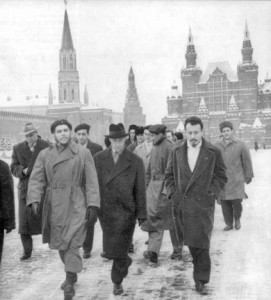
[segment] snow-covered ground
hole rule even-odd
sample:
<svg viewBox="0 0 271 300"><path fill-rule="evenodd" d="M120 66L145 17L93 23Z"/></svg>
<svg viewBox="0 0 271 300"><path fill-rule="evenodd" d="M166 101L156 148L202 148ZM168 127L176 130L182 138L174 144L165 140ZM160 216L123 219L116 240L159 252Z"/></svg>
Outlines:
<svg viewBox="0 0 271 300"><path fill-rule="evenodd" d="M111 261L104 260L100 256L102 241L102 234L99 224L96 225L94 247L91 259L83 260L83 269L76 284L76 295L74 299L94 300L103 299L134 299L139 300L148 299L213 299L217 300L224 299L260 299L271 299L271 200L271 150L259 150L258 152L252 151L252 155L255 177L250 185L246 189L249 199L243 201L243 215L241 221L242 227L239 231L235 230L227 232L223 231L224 224L220 205L216 206L215 222L211 245L212 272L207 295L202 296L195 291L192 276L192 262L187 247L184 247L184 257L182 262L173 262L169 259L172 249L168 232L165 234L158 267L154 268L148 266L143 258L143 252L146 248L145 242L147 238L146 233L137 228L134 236L135 252L132 256L133 262L128 276L123 283L125 294L116 298L112 294L112 285L110 277ZM19 236L15 231L5 236L5 241L2 265L0 269L0 300L54 300L63 299L63 292L59 287L65 276L64 271L57 252L49 250L47 245L41 244L41 236L34 236L34 250L32 259L27 262L20 262L19 258L22 252L22 248Z"/></svg>

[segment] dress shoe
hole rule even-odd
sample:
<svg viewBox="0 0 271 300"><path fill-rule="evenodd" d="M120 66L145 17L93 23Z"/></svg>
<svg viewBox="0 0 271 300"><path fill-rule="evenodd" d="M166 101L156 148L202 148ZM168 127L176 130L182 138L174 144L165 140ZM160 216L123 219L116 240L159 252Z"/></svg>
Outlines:
<svg viewBox="0 0 271 300"><path fill-rule="evenodd" d="M26 254L24 253L20 258L21 261L25 261L31 258L31 254Z"/></svg>
<svg viewBox="0 0 271 300"><path fill-rule="evenodd" d="M204 284L199 281L198 281L196 282L195 283L195 287L196 291L200 293L204 293L205 288Z"/></svg>
<svg viewBox="0 0 271 300"><path fill-rule="evenodd" d="M149 252L149 261L150 265L157 265L158 261L158 257L157 253L153 252Z"/></svg>
<svg viewBox="0 0 271 300"><path fill-rule="evenodd" d="M173 251L173 252L170 257L173 261L174 260L178 261L182 260L182 253Z"/></svg>
<svg viewBox="0 0 271 300"><path fill-rule="evenodd" d="M228 225L222 230L227 231L234 229L233 228L233 226L232 225Z"/></svg>
<svg viewBox="0 0 271 300"><path fill-rule="evenodd" d="M145 251L143 252L143 256L145 259L149 259L150 255L150 252L149 251Z"/></svg>
<svg viewBox="0 0 271 300"><path fill-rule="evenodd" d="M145 241L145 244L148 245L148 241L149 240Z"/></svg>
<svg viewBox="0 0 271 300"><path fill-rule="evenodd" d="M72 300L72 299L75 294L74 285L73 287L74 282L74 278L76 273L68 272L66 272L66 284L64 288L64 300Z"/></svg>
<svg viewBox="0 0 271 300"><path fill-rule="evenodd" d="M240 219L236 219L235 222L235 229L238 230L242 227L241 226Z"/></svg>
<svg viewBox="0 0 271 300"><path fill-rule="evenodd" d="M129 248L128 253L134 253L134 247L132 243Z"/></svg>
<svg viewBox="0 0 271 300"><path fill-rule="evenodd" d="M123 289L122 284L114 284L113 293L115 295L121 295L123 293Z"/></svg>
<svg viewBox="0 0 271 300"><path fill-rule="evenodd" d="M87 259L91 257L91 253L86 251L84 251L83 256L84 259Z"/></svg>
<svg viewBox="0 0 271 300"><path fill-rule="evenodd" d="M67 282L67 276L66 274L66 279L65 280L61 285L61 289L64 290L65 286L66 288ZM73 275L73 283L76 283L77 281L77 273L72 273Z"/></svg>

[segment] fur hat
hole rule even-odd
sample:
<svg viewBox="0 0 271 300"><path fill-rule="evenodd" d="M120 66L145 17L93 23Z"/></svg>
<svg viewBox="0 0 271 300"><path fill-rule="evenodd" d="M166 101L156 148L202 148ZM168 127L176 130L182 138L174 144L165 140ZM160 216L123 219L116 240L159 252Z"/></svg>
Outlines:
<svg viewBox="0 0 271 300"><path fill-rule="evenodd" d="M128 130L130 133L130 130L135 130L135 132L138 127L138 126L133 124L131 125L130 125Z"/></svg>
<svg viewBox="0 0 271 300"><path fill-rule="evenodd" d="M233 129L233 124L229 121L222 121L224 122L220 123L219 128L220 128L220 132L222 132L223 128L227 127L231 129L232 131Z"/></svg>

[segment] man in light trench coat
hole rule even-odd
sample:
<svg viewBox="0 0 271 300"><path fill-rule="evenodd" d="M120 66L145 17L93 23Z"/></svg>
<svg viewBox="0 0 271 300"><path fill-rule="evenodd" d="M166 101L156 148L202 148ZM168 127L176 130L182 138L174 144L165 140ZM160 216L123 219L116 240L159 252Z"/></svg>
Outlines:
<svg viewBox="0 0 271 300"><path fill-rule="evenodd" d="M221 197L221 203L224 220L226 224L224 231L227 231L233 229L233 221L235 221L235 229L239 230L241 228L241 224L240 220L242 211L242 199L247 198L244 187L245 183L249 184L254 176L253 173L252 163L250 153L245 144L245 143L238 139L234 138L233 124L228 121L224 121L219 126L223 139L215 144L220 150L226 166L227 168L227 173L228 181Z"/></svg>
<svg viewBox="0 0 271 300"><path fill-rule="evenodd" d="M173 216L173 207L171 202L167 197L165 187L165 172L169 155L174 145L167 139L165 132L166 132L166 126L159 124L149 126L149 132L151 133L153 141L153 147L151 151L151 155L146 174L147 196L147 221L141 225L141 229L148 232L149 235L147 251L144 252L144 257L148 260L148 264L155 266L158 262L158 256L161 248L164 232L165 230L169 230L173 248L173 252L170 259L180 260L182 258L183 238L181 228L174 223Z"/></svg>
<svg viewBox="0 0 271 300"><path fill-rule="evenodd" d="M200 118L196 117L191 117L185 120L184 126L186 131L187 139L185 142L173 148L169 158L165 176L165 183L168 197L173 198L181 220L183 225L184 244L188 246L193 259L194 269L193 274L196 290L200 293L205 293L205 284L209 281L211 269L211 264L209 251L210 243L214 220L215 200L219 198L227 181L226 168L219 150L203 138L203 124Z"/></svg>
<svg viewBox="0 0 271 300"><path fill-rule="evenodd" d="M60 257L65 266L66 275L66 279L61 286L64 291L64 299L68 300L72 299L75 293L73 284L77 281L77 274L82 270L82 261L79 250L84 241L86 233L86 222L93 224L97 221L97 211L100 205L99 188L95 166L90 151L71 141L71 135L72 125L66 120L57 120L51 126L51 131L54 136L56 143L52 145L48 148L40 152L31 175L29 183L27 204L31 206L34 214L38 215L39 204L44 196L44 202L42 216L42 225L43 243L48 243L50 248L59 250Z"/></svg>

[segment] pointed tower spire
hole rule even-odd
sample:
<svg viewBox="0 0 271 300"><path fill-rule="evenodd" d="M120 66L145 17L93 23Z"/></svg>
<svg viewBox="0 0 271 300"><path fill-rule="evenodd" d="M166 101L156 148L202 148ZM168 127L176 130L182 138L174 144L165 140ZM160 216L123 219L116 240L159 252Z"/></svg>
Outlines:
<svg viewBox="0 0 271 300"><path fill-rule="evenodd" d="M241 51L242 53L243 59L243 63L251 63L252 61L253 48L252 47L250 38L250 34L248 28L247 22L246 21L245 27L243 43L243 47Z"/></svg>
<svg viewBox="0 0 271 300"><path fill-rule="evenodd" d="M79 80L79 75L77 70L76 61L76 52L73 46L72 38L70 28L67 10L65 7L64 22L61 48L59 52L59 57L60 69L58 74L59 90L59 103L80 103Z"/></svg>
<svg viewBox="0 0 271 300"><path fill-rule="evenodd" d="M201 97L200 104L198 110L199 113L204 113L208 112L208 109L205 102L204 97Z"/></svg>
<svg viewBox="0 0 271 300"><path fill-rule="evenodd" d="M132 66L131 65L128 77L128 88L126 96L126 103L129 102L139 102L137 91L135 84L135 78Z"/></svg>
<svg viewBox="0 0 271 300"><path fill-rule="evenodd" d="M84 95L84 105L88 106L89 104L89 98L86 84L85 86Z"/></svg>
<svg viewBox="0 0 271 300"><path fill-rule="evenodd" d="M190 26L189 28L189 32L188 39L187 50L185 55L186 61L186 67L188 68L192 68L196 67L196 61L197 55L195 49L192 33Z"/></svg>
<svg viewBox="0 0 271 300"><path fill-rule="evenodd" d="M67 9L65 9L64 22L62 38L62 42L61 49L67 49L65 50L74 49L73 46L72 38L70 28L68 16L67 11Z"/></svg>
<svg viewBox="0 0 271 300"><path fill-rule="evenodd" d="M51 84L49 84L48 97L48 103L49 105L53 105L53 95L52 91Z"/></svg>
<svg viewBox="0 0 271 300"><path fill-rule="evenodd" d="M230 100L228 110L231 111L237 111L238 109L238 107L236 103L234 95L232 95Z"/></svg>

